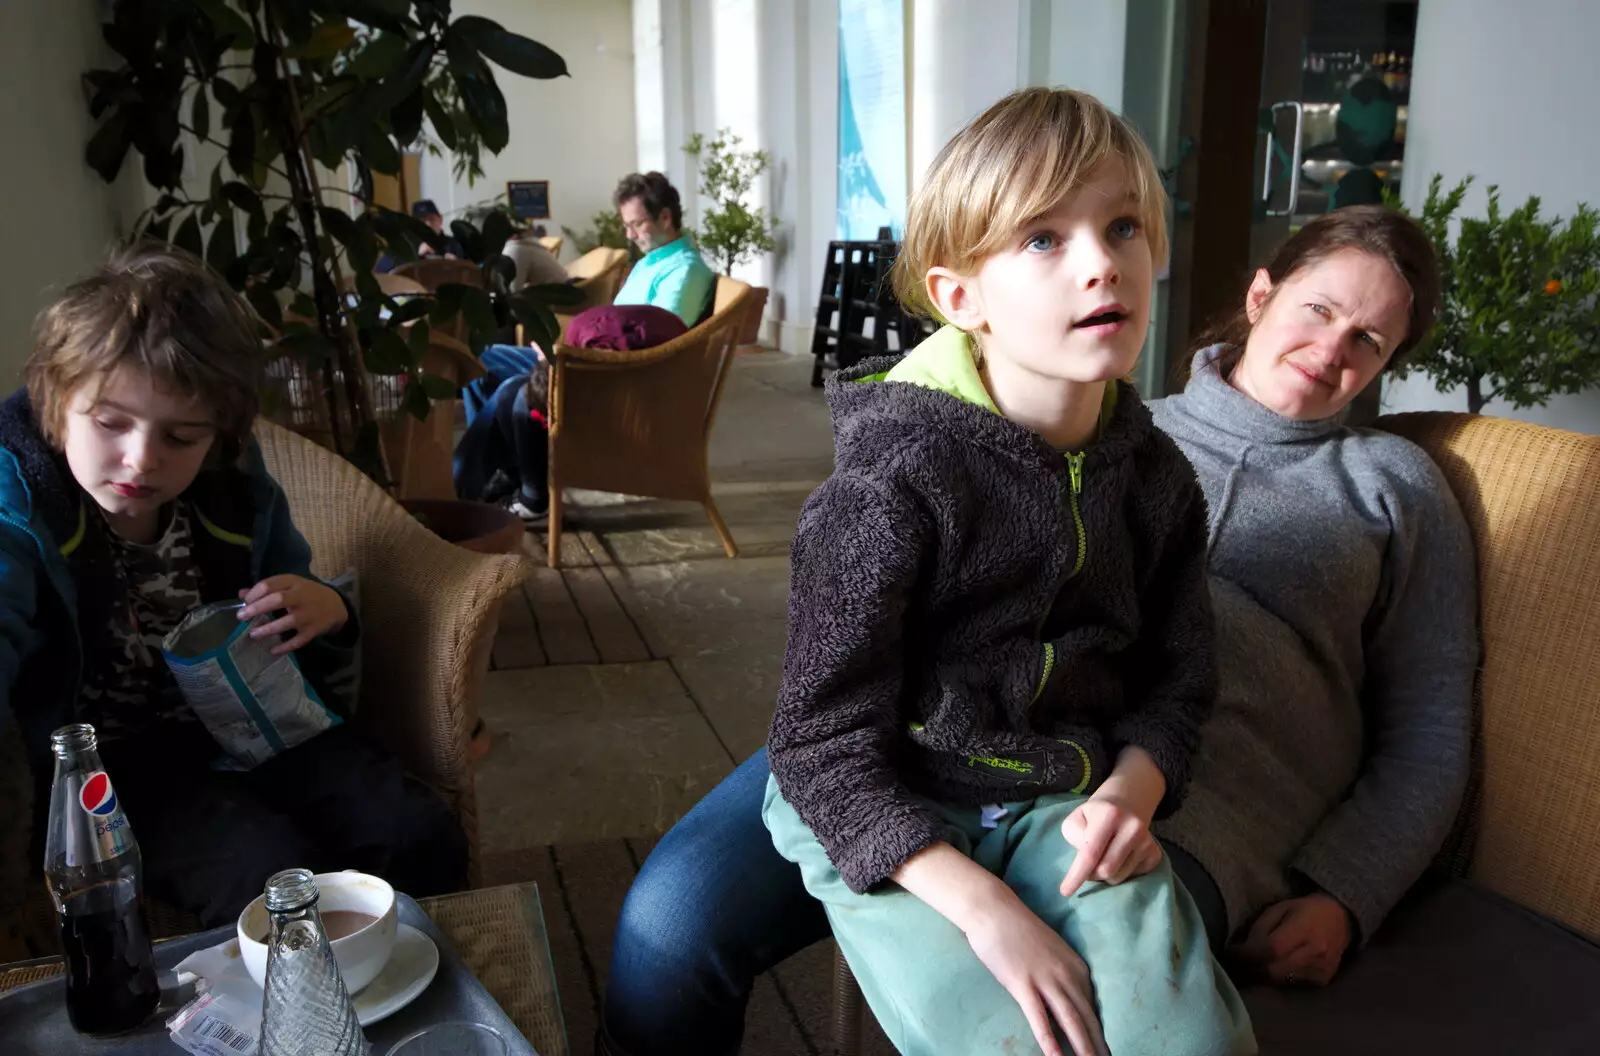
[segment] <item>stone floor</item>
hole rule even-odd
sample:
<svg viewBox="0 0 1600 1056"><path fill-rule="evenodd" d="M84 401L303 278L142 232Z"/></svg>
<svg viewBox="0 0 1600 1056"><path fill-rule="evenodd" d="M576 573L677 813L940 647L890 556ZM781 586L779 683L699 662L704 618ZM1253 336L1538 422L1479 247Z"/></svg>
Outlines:
<svg viewBox="0 0 1600 1056"><path fill-rule="evenodd" d="M764 742L781 666L785 634L788 549L800 507L831 467L831 430L821 393L809 387L809 360L768 352L738 356L715 425L710 454L717 502L741 551L729 561L699 506L572 492L560 570L544 568L544 534L529 533L526 546L541 559L539 572L504 609L481 711L493 734L493 747L478 773L484 859L545 844L661 834L740 760Z"/></svg>

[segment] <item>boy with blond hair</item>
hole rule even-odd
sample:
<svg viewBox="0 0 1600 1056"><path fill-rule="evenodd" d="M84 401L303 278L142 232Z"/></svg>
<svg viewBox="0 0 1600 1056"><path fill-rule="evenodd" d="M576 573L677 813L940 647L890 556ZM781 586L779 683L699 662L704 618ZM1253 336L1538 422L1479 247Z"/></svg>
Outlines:
<svg viewBox="0 0 1600 1056"><path fill-rule="evenodd" d="M885 1031L903 1054L1023 1051L1063 1052L1191 1056L1255 1052L1246 1011L1212 954L1199 914L1148 827L1178 806L1214 692L1204 499L1188 463L1122 378L1134 367L1149 322L1153 266L1166 255L1163 193L1150 155L1133 130L1089 95L1032 88L1007 96L945 146L912 200L895 278L901 297L949 324L897 363L869 361L830 380L837 468L806 504L793 545L789 650L768 749L772 772L763 815L779 852L798 864Z"/></svg>
<svg viewBox="0 0 1600 1056"><path fill-rule="evenodd" d="M179 250L151 243L118 250L92 274L68 288L40 314L24 387L0 404L0 727L14 713L37 781L35 837L49 798L51 730L73 722L94 725L103 761L141 844L147 891L166 904L196 914L207 927L230 923L276 870L300 865L323 871L356 868L379 874L412 895L440 893L466 885L466 840L451 811L434 793L403 773L397 761L342 722L245 772L218 766L221 750L184 700L161 655L162 640L193 607L216 601L243 600L240 619L275 614L251 635L269 636L277 653L291 652L322 699L336 704L358 642L358 625L343 595L310 574L311 553L253 439L265 355L259 322L240 298L201 262Z"/></svg>

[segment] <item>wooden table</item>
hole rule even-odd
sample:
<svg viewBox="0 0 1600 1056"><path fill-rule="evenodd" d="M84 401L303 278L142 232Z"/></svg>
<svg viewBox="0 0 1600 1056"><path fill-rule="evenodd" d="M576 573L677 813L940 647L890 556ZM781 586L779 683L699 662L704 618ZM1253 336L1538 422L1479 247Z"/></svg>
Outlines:
<svg viewBox="0 0 1600 1056"><path fill-rule="evenodd" d="M570 1056L557 992L537 884L527 882L420 900L419 905L455 948L460 958L542 1056ZM0 969L0 993L24 984L59 975L63 970L59 957Z"/></svg>

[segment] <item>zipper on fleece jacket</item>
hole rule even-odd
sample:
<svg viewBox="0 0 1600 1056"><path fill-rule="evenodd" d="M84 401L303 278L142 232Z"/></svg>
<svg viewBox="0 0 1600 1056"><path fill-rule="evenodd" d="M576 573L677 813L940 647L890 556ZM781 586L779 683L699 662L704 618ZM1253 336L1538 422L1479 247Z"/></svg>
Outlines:
<svg viewBox="0 0 1600 1056"><path fill-rule="evenodd" d="M1080 573L1086 561L1087 547L1086 535L1079 507L1079 498L1082 488L1082 474L1085 453L1067 453L1065 457L1068 467L1070 484L1069 493L1069 503L1075 531L1077 545L1075 562L1071 570L1065 578L1063 584ZM1046 687L1055 663L1055 648L1052 642L1042 642L1044 658L1040 676L1030 703L1037 702Z"/></svg>

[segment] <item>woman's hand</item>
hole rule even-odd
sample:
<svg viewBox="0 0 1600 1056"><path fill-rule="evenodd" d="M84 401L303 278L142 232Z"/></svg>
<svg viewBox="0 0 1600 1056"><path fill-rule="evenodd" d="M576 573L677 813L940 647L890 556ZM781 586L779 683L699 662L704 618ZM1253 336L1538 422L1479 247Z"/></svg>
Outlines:
<svg viewBox="0 0 1600 1056"><path fill-rule="evenodd" d="M968 941L976 955L1019 1005L1044 1056L1063 1056L1052 1029L1052 1021L1060 1026L1077 1056L1109 1056L1094 1005L1093 990L1087 965L1065 940L1015 897L994 901L965 931Z"/></svg>
<svg viewBox="0 0 1600 1056"><path fill-rule="evenodd" d="M1251 927L1247 937L1232 950L1238 958L1261 971L1270 981L1281 984L1326 986L1335 975L1352 938L1350 915L1344 905L1325 892L1317 892L1310 895L1278 902L1265 909Z"/></svg>
<svg viewBox="0 0 1600 1056"><path fill-rule="evenodd" d="M240 621L249 620L260 614L283 611L284 615L248 632L253 639L294 632L294 637L272 648L273 655L282 655L299 649L321 635L338 632L348 620L347 604L339 593L326 585L300 576L285 574L270 577L241 592L239 597L246 603L238 612Z"/></svg>

